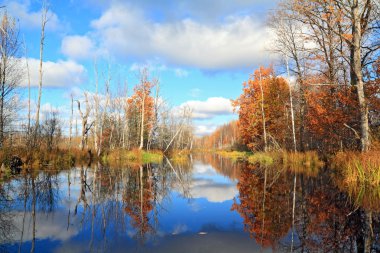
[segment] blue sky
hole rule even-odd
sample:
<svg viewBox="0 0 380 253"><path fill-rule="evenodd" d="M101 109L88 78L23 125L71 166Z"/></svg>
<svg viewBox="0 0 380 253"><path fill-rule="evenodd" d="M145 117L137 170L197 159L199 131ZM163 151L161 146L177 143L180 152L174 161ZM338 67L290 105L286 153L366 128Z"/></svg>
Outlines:
<svg viewBox="0 0 380 253"><path fill-rule="evenodd" d="M163 1L143 0L137 1L107 0L50 0L44 57L44 77L43 106L44 110L58 109L64 113L69 105L69 93L79 96L83 90L93 91L95 86L93 64L97 61L101 77L106 71L107 64L111 65L112 87L115 94L118 82L127 82L130 91L137 82L136 74L141 67L148 66L152 75L160 79L161 95L173 107L188 105L193 109L197 134L205 134L234 118L229 100L234 99L241 93L242 83L258 65L269 64L275 57L267 50L272 35L265 25L266 14L276 5L277 1L253 0L224 1L218 0ZM9 14L17 19L20 27L20 38L25 38L33 86L37 86L40 28L41 1L19 0L17 1L3 1ZM20 89L21 99L26 99L26 89ZM36 100L37 89L33 88L32 99ZM19 57L26 57L22 52Z"/></svg>

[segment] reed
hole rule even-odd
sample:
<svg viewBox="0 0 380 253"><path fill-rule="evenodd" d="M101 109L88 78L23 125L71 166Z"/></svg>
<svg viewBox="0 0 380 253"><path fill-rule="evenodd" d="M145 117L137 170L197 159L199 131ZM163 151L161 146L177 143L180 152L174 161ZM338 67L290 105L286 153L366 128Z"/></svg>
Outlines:
<svg viewBox="0 0 380 253"><path fill-rule="evenodd" d="M229 158L235 161L238 160L246 160L249 155L250 154L246 152L236 151L231 151L219 150L221 151L217 151L216 153L223 157L228 158Z"/></svg>
<svg viewBox="0 0 380 253"><path fill-rule="evenodd" d="M103 155L102 160L103 162L108 163L135 163L141 164L154 163L162 163L163 157L163 153L160 151L155 150L151 151L145 151L136 149L132 150L119 149L115 149Z"/></svg>
<svg viewBox="0 0 380 253"><path fill-rule="evenodd" d="M373 187L375 188L380 187L380 152L376 151L371 151L363 153L353 152L341 152L335 155L335 156L332 160L332 166L336 169L343 175L344 181L347 185L364 185L368 187Z"/></svg>

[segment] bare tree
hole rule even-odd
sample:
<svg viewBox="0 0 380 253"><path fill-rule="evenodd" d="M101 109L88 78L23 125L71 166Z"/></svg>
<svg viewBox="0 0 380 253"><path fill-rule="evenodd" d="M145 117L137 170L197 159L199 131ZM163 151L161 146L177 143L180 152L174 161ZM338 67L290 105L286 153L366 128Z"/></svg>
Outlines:
<svg viewBox="0 0 380 253"><path fill-rule="evenodd" d="M89 124L88 121L91 109L90 105L89 104L88 97L87 93L84 93L85 99L86 109L87 110L83 113L81 109L81 104L79 100L76 100L76 101L78 105L78 109L80 116L82 120L82 127L81 142L80 146L81 150L85 150L84 149L87 145L87 141L88 131L91 129L93 122Z"/></svg>
<svg viewBox="0 0 380 253"><path fill-rule="evenodd" d="M31 89L30 72L29 68L28 55L27 46L24 37L23 44L24 46L24 50L26 65L28 80L28 122L27 129L28 135L30 135L31 123Z"/></svg>
<svg viewBox="0 0 380 253"><path fill-rule="evenodd" d="M147 93L146 90L148 88L147 86L149 82L148 79L148 73L147 69L143 69L140 73L140 86L142 90L141 101L141 114L140 133L140 143L139 147L140 151L143 147L144 143L144 127L145 121L144 123L145 117L145 102Z"/></svg>
<svg viewBox="0 0 380 253"><path fill-rule="evenodd" d="M96 88L95 101L95 110L94 137L94 143L95 151L99 157L101 150L99 146L99 132L98 134L99 128L99 101L98 88L99 78L97 64L98 63L94 62L95 81Z"/></svg>
<svg viewBox="0 0 380 253"><path fill-rule="evenodd" d="M299 126L300 150L304 151L304 145L305 131L304 124L306 112L306 107L305 86L304 82L307 71L305 67L309 58L309 53L305 43L306 39L303 33L303 25L294 18L295 14L289 2L285 1L279 10L273 14L270 20L270 24L276 35L273 51L283 56L291 61L288 67L291 72L294 73L297 79L299 98Z"/></svg>
<svg viewBox="0 0 380 253"><path fill-rule="evenodd" d="M7 12L4 12L1 19L0 30L0 49L1 53L0 72L0 147L3 147L5 129L12 112L12 101L14 97L14 93L22 74L19 67L19 61L17 60L18 54L19 45L18 36L18 30L16 25L16 21L11 17L8 16Z"/></svg>
<svg viewBox="0 0 380 253"><path fill-rule="evenodd" d="M47 17L48 7L46 1L43 1L42 5L41 20L41 27L40 48L40 53L39 74L39 87L38 98L36 114L36 118L35 127L33 135L34 141L34 146L36 143L37 133L39 126L40 107L41 101L43 78L43 52L44 48L45 32L45 28L46 24L48 21Z"/></svg>
<svg viewBox="0 0 380 253"><path fill-rule="evenodd" d="M54 149L53 148L58 144L57 138L58 139L61 133L60 123L58 115L59 114L55 111L49 112L51 113L46 114L44 122L42 126L42 135L45 140L46 144L47 151L50 152Z"/></svg>
<svg viewBox="0 0 380 253"><path fill-rule="evenodd" d="M297 0L292 0L291 3L300 21L315 31L319 31L313 33L317 43L327 41L329 36L333 36L337 37L347 46L348 50L341 46L334 50L339 50L340 56L349 66L351 85L355 87L358 99L358 111L360 115L360 133L361 151L367 151L370 145L368 108L367 99L364 90L363 70L375 61L373 57L380 49L380 41L378 38L380 29L379 22L379 7L376 0L337 0L327 1L319 0L315 1ZM334 64L330 56L329 61ZM335 65L330 68L334 69Z"/></svg>
<svg viewBox="0 0 380 253"><path fill-rule="evenodd" d="M74 101L73 94L70 95L71 101L71 113L70 117L69 130L69 149L71 149L72 139L72 127L73 121L74 105Z"/></svg>

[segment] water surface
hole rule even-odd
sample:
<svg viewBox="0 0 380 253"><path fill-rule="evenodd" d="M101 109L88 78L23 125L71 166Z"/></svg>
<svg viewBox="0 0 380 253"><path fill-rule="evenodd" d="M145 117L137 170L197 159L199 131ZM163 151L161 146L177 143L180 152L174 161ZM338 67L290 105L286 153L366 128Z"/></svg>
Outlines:
<svg viewBox="0 0 380 253"><path fill-rule="evenodd" d="M289 171L277 168L265 168L231 161L214 155L202 156L197 155L179 164L165 160L163 164L131 165L112 168L98 164L63 170L46 169L18 175L0 184L0 250L7 252L206 252L360 252L370 248L374 251L379 248L379 222L378 201L362 197L358 198L347 193L337 177L324 169L317 171Z"/></svg>

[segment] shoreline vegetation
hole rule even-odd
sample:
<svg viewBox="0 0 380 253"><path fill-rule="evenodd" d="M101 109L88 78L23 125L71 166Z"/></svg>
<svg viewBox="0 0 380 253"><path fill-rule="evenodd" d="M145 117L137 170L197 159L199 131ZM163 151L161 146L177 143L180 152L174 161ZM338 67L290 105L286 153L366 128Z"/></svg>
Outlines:
<svg viewBox="0 0 380 253"><path fill-rule="evenodd" d="M197 117L190 105L173 107L165 100L160 88L160 80L146 67L140 68L132 87L127 86L129 80L113 76L118 67L107 62L93 62L93 88L69 94L66 105L68 110L41 110L42 91L45 87L43 57L48 8L44 0L41 8L41 30L37 104L31 108L31 84L28 80L28 107L20 108L10 101L19 101L16 89L23 86L29 69L28 64L13 60L26 58L26 45L21 45L17 18L10 16L6 10L1 14L0 39L4 47L1 56L1 70L0 123L0 161L2 173L9 173L10 169L48 167L68 167L78 163L99 162L112 164L162 162L165 156L171 156L174 162L183 163L187 161L189 153L201 148L231 159L269 167L274 166L297 173L302 168L310 169L312 174L318 169L328 167L343 175L345 185L360 185L370 189L380 187L380 65L378 37L380 27L377 19L380 9L371 1L360 9L354 0L348 8L342 8L338 1L283 1L269 16L268 28L275 34L271 49L279 58L267 66L257 66L242 85L241 95L231 101L232 110L237 113L238 119L218 128L208 136L197 138L193 120ZM368 21L359 29L362 16ZM345 24L344 32L336 23ZM306 29L310 34L298 33ZM308 48L306 42L315 46Z"/></svg>
<svg viewBox="0 0 380 253"><path fill-rule="evenodd" d="M343 180L344 187L349 188L364 188L380 196L380 152L376 150L365 152L353 152L355 151L340 152L321 157L316 151L302 152L276 151L268 152L253 152L230 150L201 150L201 152L214 153L226 158L228 158L235 162L244 162L261 166L268 167L273 166L279 169L284 168L291 172L308 171L318 173L318 170L325 168L329 170L333 173L337 173Z"/></svg>

